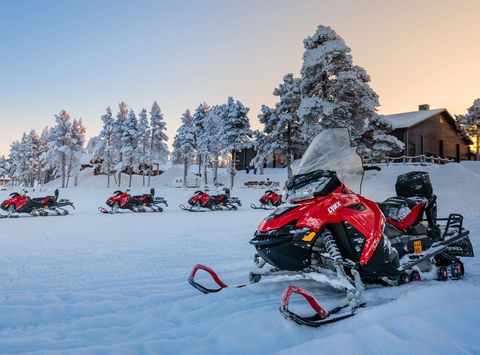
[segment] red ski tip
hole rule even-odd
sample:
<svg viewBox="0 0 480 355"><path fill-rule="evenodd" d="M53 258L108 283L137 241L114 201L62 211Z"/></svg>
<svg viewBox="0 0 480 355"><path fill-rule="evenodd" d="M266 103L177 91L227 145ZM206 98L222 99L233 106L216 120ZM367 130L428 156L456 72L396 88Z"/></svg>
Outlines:
<svg viewBox="0 0 480 355"><path fill-rule="evenodd" d="M218 276L212 268L211 270L211 268L201 264L196 264L198 265L195 265L191 272L188 280L191 285L195 288L204 293L208 293L217 292L223 289L228 287L228 285L223 282ZM198 270L202 270L205 271L210 274L210 275L215 282L219 287L218 289L211 289L201 285L197 283L194 279L196 274Z"/></svg>
<svg viewBox="0 0 480 355"><path fill-rule="evenodd" d="M322 308L318 303L312 294L305 290L299 287L293 286L288 286L284 292L282 298L280 309L281 312L288 312L288 306L290 297L293 293L298 294L304 297L308 302L313 309L321 319L325 319L330 316L330 312Z"/></svg>

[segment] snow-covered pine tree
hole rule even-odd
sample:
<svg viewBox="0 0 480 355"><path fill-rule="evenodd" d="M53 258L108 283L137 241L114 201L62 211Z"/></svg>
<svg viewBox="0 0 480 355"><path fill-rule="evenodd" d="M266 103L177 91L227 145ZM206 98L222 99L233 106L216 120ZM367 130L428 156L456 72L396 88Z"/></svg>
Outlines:
<svg viewBox="0 0 480 355"><path fill-rule="evenodd" d="M99 167L101 173L107 174L107 188L111 187L110 186L110 175L115 164L114 157L115 159L115 122L110 107L106 107L106 113L101 116L103 126L98 136L96 149L96 155L93 160L100 163Z"/></svg>
<svg viewBox="0 0 480 355"><path fill-rule="evenodd" d="M211 161L213 161L214 172L213 179L213 184L216 185L218 181L218 177L219 157L222 151L222 144L220 136L221 132L224 105L216 105L210 109L206 118L204 127L205 131L208 136L208 148L207 150Z"/></svg>
<svg viewBox="0 0 480 355"><path fill-rule="evenodd" d="M8 163L6 158L4 157L6 156L1 155L0 158L0 177L3 187L6 183L6 178L8 174Z"/></svg>
<svg viewBox="0 0 480 355"><path fill-rule="evenodd" d="M120 171L126 168L129 172L129 187L131 187L132 179L132 175L138 163L135 159L138 155L136 153L138 146L137 142L139 138L138 123L136 116L133 110L130 110L127 118L124 122L124 125L121 140L121 150L122 160L117 166Z"/></svg>
<svg viewBox="0 0 480 355"><path fill-rule="evenodd" d="M229 97L223 109L220 140L222 143L223 156L230 155L231 164L230 165L230 187L233 188L234 183L236 156L236 152L248 147L252 144L251 142L252 132L250 128L249 120L247 116L249 109L243 105L240 101L234 101L233 97Z"/></svg>
<svg viewBox="0 0 480 355"><path fill-rule="evenodd" d="M195 130L194 121L189 109L187 109L181 118L182 124L178 129L176 134L174 138L173 147L173 159L176 161L181 161L184 166L184 170L183 183L184 187L187 187L187 183L188 169L192 159L194 157L196 148L195 145Z"/></svg>
<svg viewBox="0 0 480 355"><path fill-rule="evenodd" d="M151 133L147 114L147 110L144 108L139 112L138 131L139 132L138 147L136 153L137 155L135 159L139 164L140 169L142 176L143 186L145 186L145 171L148 166L151 166L151 160L150 147Z"/></svg>
<svg viewBox="0 0 480 355"><path fill-rule="evenodd" d="M302 100L298 112L299 117L304 120L302 135L307 142L322 130L327 128L346 127L350 129L354 141L361 146L382 147L382 152L373 153L377 156L396 152L402 146L401 142L393 138L385 140L383 135L388 133L388 125L374 123L370 124L370 120L377 120L378 96L369 85L370 78L363 68L353 65L350 49L336 32L330 27L319 25L315 34L304 40L305 51L303 57L304 61L301 71L301 90ZM373 127L380 129L386 129L375 135L365 135L381 139L378 145L361 141L365 131ZM364 152L369 150L365 147Z"/></svg>
<svg viewBox="0 0 480 355"><path fill-rule="evenodd" d="M26 164L27 170L25 173L25 178L27 179L26 186L34 187L35 183L40 181L41 172L40 151L40 137L35 130L31 130L26 138L24 149L25 153L24 159Z"/></svg>
<svg viewBox="0 0 480 355"><path fill-rule="evenodd" d="M151 137L150 143L151 165L156 164L158 170L160 164L164 164L168 159L169 154L168 147L166 143L168 141L168 137L165 132L166 130L166 124L160 107L157 101L155 101L152 106L150 113L150 117ZM149 178L148 185L150 185L150 173Z"/></svg>
<svg viewBox="0 0 480 355"><path fill-rule="evenodd" d="M467 110L467 114L461 115L456 116L457 121L461 128L471 137L475 137L476 141L476 151L477 157L480 153L480 98L475 100L474 100L473 104Z"/></svg>
<svg viewBox="0 0 480 355"><path fill-rule="evenodd" d="M47 168L52 168L56 177L61 175L62 188L65 188L66 184L67 166L71 152L72 140L72 123L69 114L63 109L59 114L55 115L55 126L50 129L50 139L48 143L48 151L43 156L44 163Z"/></svg>
<svg viewBox="0 0 480 355"><path fill-rule="evenodd" d="M301 80L295 77L290 73L284 76L283 81L278 88L275 88L273 93L279 100L273 109L263 104L261 109L262 113L258 116L261 123L264 124L263 135L255 134L261 140L255 143L257 155L253 161L253 164L258 167L263 165L267 156L279 153L285 154L287 158L287 166L293 161L295 148L303 147L305 142L302 136L302 132L301 121L298 116L297 113L301 100L300 87Z"/></svg>
<svg viewBox="0 0 480 355"><path fill-rule="evenodd" d="M198 106L193 115L193 117L195 128L195 133L197 152L197 159L199 166L199 174L203 175L205 185L208 183L207 176L207 165L210 159L210 152L209 148L210 144L210 140L212 139L206 129L206 124L207 116L211 108L204 102Z"/></svg>
<svg viewBox="0 0 480 355"><path fill-rule="evenodd" d="M39 157L41 168L41 176L40 183L43 184L48 183L52 178L52 170L47 168L44 163L43 158L46 153L47 155L48 147L48 143L50 139L50 131L48 127L45 127L42 131L41 136L40 134L39 151Z"/></svg>
<svg viewBox="0 0 480 355"><path fill-rule="evenodd" d="M379 161L383 159L387 156L396 154L401 152L404 146L404 144L395 137L384 132L389 132L393 130L391 124L380 115L374 115L367 121L367 126L364 130L362 136L357 140L361 143L359 146L358 152L362 157L372 159L375 161Z"/></svg>
<svg viewBox="0 0 480 355"><path fill-rule="evenodd" d="M18 146L16 146L16 151L14 155L15 159L15 171L14 178L18 181L21 186L28 187L29 185L29 169L28 146L28 136L24 132L19 142Z"/></svg>
<svg viewBox="0 0 480 355"><path fill-rule="evenodd" d="M18 140L11 143L9 153L9 159L8 157L9 165L8 174L10 177L12 181L12 186L16 185L18 184L17 175L18 166L20 163L22 158L20 155L20 143Z"/></svg>
<svg viewBox="0 0 480 355"><path fill-rule="evenodd" d="M128 115L128 107L126 103L122 101L119 105L119 111L114 122L113 127L114 136L113 143L113 150L114 156L115 168L118 172L118 186L122 185L121 184L121 175L122 171L120 167L124 165L122 151L122 138L125 125Z"/></svg>
<svg viewBox="0 0 480 355"><path fill-rule="evenodd" d="M80 160L84 150L86 128L83 124L81 117L80 119L74 119L72 125L72 130L71 135L72 139L70 149L70 159L68 169L68 176L67 180L66 187L68 187L69 179L73 173L74 179L74 186L78 186L78 174L80 170Z"/></svg>

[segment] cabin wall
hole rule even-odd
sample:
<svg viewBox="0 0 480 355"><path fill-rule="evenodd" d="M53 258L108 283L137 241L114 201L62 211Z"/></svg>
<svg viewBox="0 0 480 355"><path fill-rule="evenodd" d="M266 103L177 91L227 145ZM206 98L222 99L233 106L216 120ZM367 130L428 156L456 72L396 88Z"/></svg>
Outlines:
<svg viewBox="0 0 480 355"><path fill-rule="evenodd" d="M428 156L441 157L457 160L466 160L470 159L469 154L469 147L465 140L459 137L456 129L446 117L442 114L438 114L422 122L407 129L398 129L393 132L395 136L405 143L405 154L411 156L424 154Z"/></svg>

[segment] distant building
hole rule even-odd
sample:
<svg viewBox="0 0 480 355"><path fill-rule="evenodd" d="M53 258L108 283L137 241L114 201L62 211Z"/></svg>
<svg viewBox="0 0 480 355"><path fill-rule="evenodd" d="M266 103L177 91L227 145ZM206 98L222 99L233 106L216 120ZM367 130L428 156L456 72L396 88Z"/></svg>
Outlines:
<svg viewBox="0 0 480 355"><path fill-rule="evenodd" d="M418 111L387 115L383 116L392 124L394 131L390 133L402 141L405 145L404 155L409 156L415 156L422 155L434 157L448 158L457 161L475 159L475 155L471 152L470 147L473 143L469 137L460 132L452 115L445 108L429 110L429 105L420 105Z"/></svg>
<svg viewBox="0 0 480 355"><path fill-rule="evenodd" d="M0 178L0 186L5 186L10 182L10 178L3 176L1 177Z"/></svg>

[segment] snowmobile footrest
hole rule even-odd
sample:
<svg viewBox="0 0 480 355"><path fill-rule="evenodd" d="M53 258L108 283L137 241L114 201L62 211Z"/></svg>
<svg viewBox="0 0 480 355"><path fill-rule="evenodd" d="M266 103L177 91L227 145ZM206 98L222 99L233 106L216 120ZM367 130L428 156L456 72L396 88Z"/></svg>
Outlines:
<svg viewBox="0 0 480 355"><path fill-rule="evenodd" d="M286 319L290 319L299 324L314 327L318 327L325 324L331 323L353 316L357 308L365 306L365 303L354 306L348 305L337 307L329 311L320 306L312 294L301 288L294 286L288 286L284 293L283 293L281 305L279 309ZM289 299L293 293L303 296L308 302L315 312L316 313L312 316L303 317L289 310Z"/></svg>

